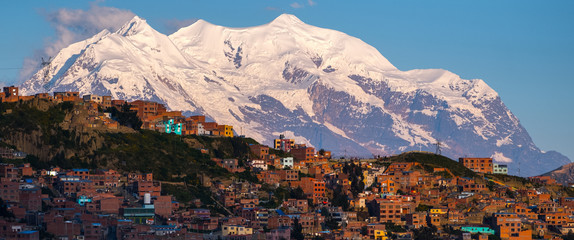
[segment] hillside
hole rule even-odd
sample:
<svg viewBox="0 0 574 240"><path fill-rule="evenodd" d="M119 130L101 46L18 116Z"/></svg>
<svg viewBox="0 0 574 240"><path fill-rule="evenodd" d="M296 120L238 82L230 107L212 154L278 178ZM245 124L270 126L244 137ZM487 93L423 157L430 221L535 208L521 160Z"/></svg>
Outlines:
<svg viewBox="0 0 574 240"><path fill-rule="evenodd" d="M421 164L426 172L433 173L432 168L445 168L447 169L456 176L465 177L470 177L472 178L477 176L477 174L471 170L467 168L462 164L456 161L444 156L426 152L407 152L386 158L382 159L385 161L396 162L416 162Z"/></svg>
<svg viewBox="0 0 574 240"><path fill-rule="evenodd" d="M228 177L229 173L224 169L219 167L212 161L210 157L247 159L249 152L249 143L257 143L253 140L241 138L219 138L203 136L180 136L155 132L146 130L137 131L123 127L119 129L91 128L85 126L78 116L83 116L85 110L83 106L65 102L59 104L38 99L33 101L17 103L0 103L0 136L2 144L12 146L18 150L28 153L28 159L36 168L47 168L55 165L65 168L88 168L95 169L100 168L115 169L121 172L139 172L143 173L152 172L157 179L165 181L178 180L185 177L196 179L198 175L205 175L211 177ZM207 149L210 154L203 154L199 149Z"/></svg>
<svg viewBox="0 0 574 240"><path fill-rule="evenodd" d="M541 175L544 176L549 176L555 180L559 183L565 185L569 185L573 183L574 183L574 163L571 163L564 165L554 170L544 174Z"/></svg>

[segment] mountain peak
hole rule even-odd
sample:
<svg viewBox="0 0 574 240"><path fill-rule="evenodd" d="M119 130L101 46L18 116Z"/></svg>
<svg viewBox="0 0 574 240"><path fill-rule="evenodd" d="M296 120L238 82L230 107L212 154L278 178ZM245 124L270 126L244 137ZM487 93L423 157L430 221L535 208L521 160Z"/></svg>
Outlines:
<svg viewBox="0 0 574 240"><path fill-rule="evenodd" d="M147 23L145 19L141 18L138 16L134 16L131 20L124 24L121 28L116 31L117 34L124 36L131 36L143 31L144 30L151 27L147 24Z"/></svg>
<svg viewBox="0 0 574 240"><path fill-rule="evenodd" d="M453 73L441 69L401 71L395 68L378 50L359 39L338 31L316 27L303 22L293 15L282 14L270 23L254 27L232 28L214 25L201 20L168 36L157 32L142 19L136 16L115 33L95 37L60 51L49 65L40 70L22 85L21 92L28 94L61 91L77 91L83 94L111 95L114 99L157 101L172 110L204 115L216 121L239 127L248 135L262 142L269 143L279 134L317 148L332 149L333 155L350 154L354 156L391 155L398 151L421 150L432 151L434 145L440 138L442 153L453 158L464 156L491 156L499 162L509 162L509 173L516 174L519 165L523 177L550 171L568 162L567 158L557 153L540 151L517 119L492 89L481 80L465 80Z"/></svg>
<svg viewBox="0 0 574 240"><path fill-rule="evenodd" d="M294 15L290 14L282 14L279 16L271 22L271 24L286 25L298 24L302 24L303 22L298 18Z"/></svg>

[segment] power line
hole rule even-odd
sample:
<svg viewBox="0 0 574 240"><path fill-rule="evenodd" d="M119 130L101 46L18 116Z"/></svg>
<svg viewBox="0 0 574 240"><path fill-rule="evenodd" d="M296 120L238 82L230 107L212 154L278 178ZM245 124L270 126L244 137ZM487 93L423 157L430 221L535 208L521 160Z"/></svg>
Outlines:
<svg viewBox="0 0 574 240"><path fill-rule="evenodd" d="M4 68L0 68L0 70L11 70L20 69L24 69L21 67L6 67Z"/></svg>

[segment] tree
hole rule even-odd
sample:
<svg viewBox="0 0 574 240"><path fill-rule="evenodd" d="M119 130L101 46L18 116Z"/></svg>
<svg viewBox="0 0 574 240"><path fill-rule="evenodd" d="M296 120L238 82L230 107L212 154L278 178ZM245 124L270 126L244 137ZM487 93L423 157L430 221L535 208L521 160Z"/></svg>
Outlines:
<svg viewBox="0 0 574 240"><path fill-rule="evenodd" d="M342 192L342 187L339 185L338 185L334 188L333 193L333 197L332 202L333 206L342 207L343 210L346 211L349 209L349 203L347 195Z"/></svg>
<svg viewBox="0 0 574 240"><path fill-rule="evenodd" d="M321 210L321 215L325 217L325 227L332 230L335 229L337 229L339 226L338 222L332 218L331 214L327 207L323 207Z"/></svg>
<svg viewBox="0 0 574 240"><path fill-rule="evenodd" d="M368 235L368 230L367 226L362 226L360 231L361 235L365 236Z"/></svg>
<svg viewBox="0 0 574 240"><path fill-rule="evenodd" d="M430 227L423 227L414 230L414 239L417 240L430 240L439 239L433 235L437 232L437 228L435 226L431 225Z"/></svg>
<svg viewBox="0 0 574 240"><path fill-rule="evenodd" d="M419 204L415 209L415 211L420 212L426 212L432 208L434 207L427 205L423 204Z"/></svg>
<svg viewBox="0 0 574 240"><path fill-rule="evenodd" d="M110 112L112 116L112 118L116 120L120 125L129 127L134 129L137 130L141 129L142 123L141 119L137 116L137 112L131 110L131 105L124 103L119 110L115 107L111 107L107 109L106 108L106 112Z"/></svg>
<svg viewBox="0 0 574 240"><path fill-rule="evenodd" d="M515 198L515 195L513 191L509 188L508 188L506 192L506 195L510 198Z"/></svg>
<svg viewBox="0 0 574 240"><path fill-rule="evenodd" d="M9 219L13 219L15 217L13 213L9 211L8 211L6 203L4 202L2 198L0 198L0 217L3 217Z"/></svg>
<svg viewBox="0 0 574 240"><path fill-rule="evenodd" d="M304 234L303 236L302 229L303 229L301 223L300 225L299 220L298 218L294 218L292 231L291 232L291 239L302 240L304 239Z"/></svg>
<svg viewBox="0 0 574 240"><path fill-rule="evenodd" d="M299 199L306 199L305 193L304 192L300 186L296 188L291 190L290 193L290 198Z"/></svg>

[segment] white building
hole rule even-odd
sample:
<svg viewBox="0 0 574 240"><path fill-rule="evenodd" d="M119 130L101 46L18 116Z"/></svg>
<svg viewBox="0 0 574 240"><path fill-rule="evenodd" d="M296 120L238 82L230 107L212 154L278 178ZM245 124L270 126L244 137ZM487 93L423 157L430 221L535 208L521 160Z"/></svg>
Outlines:
<svg viewBox="0 0 574 240"><path fill-rule="evenodd" d="M251 160L251 166L254 168L258 168L264 171L266 171L268 170L268 166L265 160Z"/></svg>
<svg viewBox="0 0 574 240"><path fill-rule="evenodd" d="M294 166L294 162L293 157L287 157L285 158L281 158L280 163L283 169L284 168L288 168L286 167L293 168Z"/></svg>
<svg viewBox="0 0 574 240"><path fill-rule="evenodd" d="M98 103L102 103L103 99L101 96L92 94L90 95L85 95L83 96L83 100L87 102L90 101L92 101Z"/></svg>
<svg viewBox="0 0 574 240"><path fill-rule="evenodd" d="M493 164L493 174L503 174L507 175L508 173L508 167L509 166L500 164L494 163Z"/></svg>

